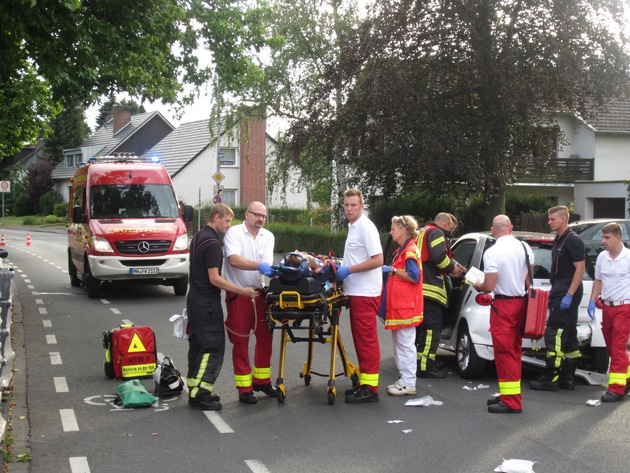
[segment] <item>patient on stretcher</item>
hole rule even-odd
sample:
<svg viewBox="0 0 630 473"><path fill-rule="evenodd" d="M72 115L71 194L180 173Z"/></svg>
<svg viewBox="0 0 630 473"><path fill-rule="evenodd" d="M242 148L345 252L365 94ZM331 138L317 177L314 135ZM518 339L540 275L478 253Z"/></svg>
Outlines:
<svg viewBox="0 0 630 473"><path fill-rule="evenodd" d="M331 289L335 283L336 264L333 260L325 256L315 255L309 253L296 250L296 251L285 254L283 260L276 266L272 267L277 270L279 278L282 284L289 285L296 284L303 278L311 277L321 285L325 291Z"/></svg>

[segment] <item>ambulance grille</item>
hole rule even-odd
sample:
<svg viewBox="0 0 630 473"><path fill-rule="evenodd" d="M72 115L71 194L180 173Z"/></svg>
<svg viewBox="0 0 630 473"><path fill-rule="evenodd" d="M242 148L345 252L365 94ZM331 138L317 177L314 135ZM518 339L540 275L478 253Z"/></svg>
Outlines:
<svg viewBox="0 0 630 473"><path fill-rule="evenodd" d="M125 255L149 255L162 254L168 252L171 247L171 240L132 240L130 241L120 241L115 243L116 248L119 253Z"/></svg>

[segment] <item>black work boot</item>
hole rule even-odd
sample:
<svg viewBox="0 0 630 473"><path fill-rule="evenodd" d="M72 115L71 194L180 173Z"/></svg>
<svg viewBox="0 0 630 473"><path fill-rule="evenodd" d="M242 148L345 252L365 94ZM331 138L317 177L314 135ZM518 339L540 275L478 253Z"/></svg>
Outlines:
<svg viewBox="0 0 630 473"><path fill-rule="evenodd" d="M566 390L575 390L575 374L577 363L577 359L570 359L568 358L563 361L562 369L559 376L559 388Z"/></svg>
<svg viewBox="0 0 630 473"><path fill-rule="evenodd" d="M550 391L559 391L558 372L553 366L547 366L545 373L541 376L535 380L529 381L529 388L533 390Z"/></svg>

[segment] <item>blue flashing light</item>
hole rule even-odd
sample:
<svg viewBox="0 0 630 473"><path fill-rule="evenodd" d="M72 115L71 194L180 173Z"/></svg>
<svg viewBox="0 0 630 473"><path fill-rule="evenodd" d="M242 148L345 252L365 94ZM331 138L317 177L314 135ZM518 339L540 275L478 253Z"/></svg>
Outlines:
<svg viewBox="0 0 630 473"><path fill-rule="evenodd" d="M155 164L159 164L160 163L160 159L159 156L152 156L150 159L151 162Z"/></svg>
<svg viewBox="0 0 630 473"><path fill-rule="evenodd" d="M92 157L88 159L88 163L95 163L97 161L96 157Z"/></svg>

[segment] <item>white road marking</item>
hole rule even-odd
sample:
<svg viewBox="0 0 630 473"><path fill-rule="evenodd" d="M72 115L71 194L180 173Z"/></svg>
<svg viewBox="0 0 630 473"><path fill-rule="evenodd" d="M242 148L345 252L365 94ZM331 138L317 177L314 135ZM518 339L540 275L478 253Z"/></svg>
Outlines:
<svg viewBox="0 0 630 473"><path fill-rule="evenodd" d="M54 380L55 390L58 393L65 392L69 392L67 381L65 377L54 377L53 380Z"/></svg>
<svg viewBox="0 0 630 473"><path fill-rule="evenodd" d="M100 299L103 304L109 304L110 302L108 300L104 299Z"/></svg>
<svg viewBox="0 0 630 473"><path fill-rule="evenodd" d="M24 282L26 283L30 283L33 282L29 279L24 279Z"/></svg>
<svg viewBox="0 0 630 473"><path fill-rule="evenodd" d="M123 312L121 312L116 308L110 308L110 309L114 314L119 315Z"/></svg>
<svg viewBox="0 0 630 473"><path fill-rule="evenodd" d="M39 308L39 312L41 315L45 315L48 314L47 309L45 308Z"/></svg>
<svg viewBox="0 0 630 473"><path fill-rule="evenodd" d="M270 473L270 471L261 461L257 460L245 460L245 463L253 473Z"/></svg>
<svg viewBox="0 0 630 473"><path fill-rule="evenodd" d="M131 320L127 319L122 319L122 324L133 324L133 322Z"/></svg>
<svg viewBox="0 0 630 473"><path fill-rule="evenodd" d="M69 459L71 471L73 473L90 473L90 470L87 459L86 457L70 457Z"/></svg>
<svg viewBox="0 0 630 473"><path fill-rule="evenodd" d="M216 411L203 411L206 416L209 420L220 433L234 433L234 431Z"/></svg>
<svg viewBox="0 0 630 473"><path fill-rule="evenodd" d="M34 285L27 285L28 288L32 290L36 289L35 288Z"/></svg>
<svg viewBox="0 0 630 473"><path fill-rule="evenodd" d="M60 409L59 411L60 413L63 429L64 432L79 431L79 429L73 409Z"/></svg>
<svg viewBox="0 0 630 473"><path fill-rule="evenodd" d="M52 323L51 320L43 320L42 322L44 327L46 328L50 328L52 327Z"/></svg>
<svg viewBox="0 0 630 473"><path fill-rule="evenodd" d="M60 352L49 352L50 359L51 363L51 365L61 365L62 363Z"/></svg>
<svg viewBox="0 0 630 473"><path fill-rule="evenodd" d="M44 299L37 299L35 300L36 304L42 304L44 303L43 300Z"/></svg>
<svg viewBox="0 0 630 473"><path fill-rule="evenodd" d="M47 334L46 336L46 340L47 344L57 344L56 336L53 334Z"/></svg>

